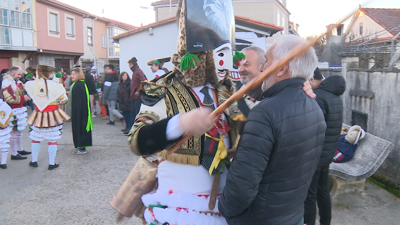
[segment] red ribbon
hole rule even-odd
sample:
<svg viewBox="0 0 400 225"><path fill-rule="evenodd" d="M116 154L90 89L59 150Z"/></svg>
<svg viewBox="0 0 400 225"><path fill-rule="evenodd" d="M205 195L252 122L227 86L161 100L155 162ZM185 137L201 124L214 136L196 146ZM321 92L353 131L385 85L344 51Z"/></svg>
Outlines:
<svg viewBox="0 0 400 225"><path fill-rule="evenodd" d="M40 112L47 112L54 111L58 109L58 106L56 105L50 105L52 106L48 106L42 111ZM40 111L37 107L35 104L35 107L36 111Z"/></svg>

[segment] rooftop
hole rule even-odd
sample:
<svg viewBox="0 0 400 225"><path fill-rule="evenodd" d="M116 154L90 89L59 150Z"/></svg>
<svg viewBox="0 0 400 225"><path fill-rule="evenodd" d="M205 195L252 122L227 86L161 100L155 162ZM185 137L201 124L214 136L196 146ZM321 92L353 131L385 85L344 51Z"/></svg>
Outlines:
<svg viewBox="0 0 400 225"><path fill-rule="evenodd" d="M397 35L400 31L400 8L360 8L360 10L364 13L381 26L390 32L393 36ZM393 29L392 28L396 27L397 25L397 28Z"/></svg>
<svg viewBox="0 0 400 225"><path fill-rule="evenodd" d="M246 17L239 16L235 16L236 24L240 23L248 26L252 25L251 26L259 30L269 30L270 35L272 36L272 34L283 30L284 28L276 25L256 20L250 19ZM141 31L149 28L154 27L171 22L176 21L176 17L171 17L166 19L140 27L134 30L128 31L119 35L113 37L114 41L130 35L137 33Z"/></svg>

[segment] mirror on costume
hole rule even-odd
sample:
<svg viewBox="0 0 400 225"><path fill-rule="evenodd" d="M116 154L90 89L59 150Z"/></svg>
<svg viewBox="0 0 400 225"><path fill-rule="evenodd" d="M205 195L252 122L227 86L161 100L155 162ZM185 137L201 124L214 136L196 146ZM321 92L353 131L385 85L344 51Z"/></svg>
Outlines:
<svg viewBox="0 0 400 225"><path fill-rule="evenodd" d="M216 70L216 74L218 78L219 81L223 80L227 74L229 75L228 71L232 70L233 66L233 62L232 61L233 57L232 52L232 48L230 43L226 43L222 45L221 45L213 50L213 54Z"/></svg>

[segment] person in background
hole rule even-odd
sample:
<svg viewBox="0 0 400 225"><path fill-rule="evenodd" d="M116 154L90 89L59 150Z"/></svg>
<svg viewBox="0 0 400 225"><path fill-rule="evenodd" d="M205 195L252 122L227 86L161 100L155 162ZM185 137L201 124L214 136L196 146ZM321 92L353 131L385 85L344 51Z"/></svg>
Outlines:
<svg viewBox="0 0 400 225"><path fill-rule="evenodd" d="M166 59L153 59L146 64L149 65L153 73L153 79L163 75L169 72L166 68L163 68L163 67L165 60Z"/></svg>
<svg viewBox="0 0 400 225"><path fill-rule="evenodd" d="M307 191L318 163L322 149L326 126L322 113L316 101L306 95L302 88L305 81L311 78L318 62L314 49L310 48L304 53L294 58L269 75L263 82L262 87L264 99L250 111L233 161L229 169L225 187L218 205L219 212L225 217L228 224L282 224L303 225L304 207ZM267 51L265 69L280 61L293 49L300 45L304 45L306 40L294 35L283 35L277 39Z"/></svg>
<svg viewBox="0 0 400 225"><path fill-rule="evenodd" d="M104 89L104 83L107 76L107 71L111 70L106 68L109 68L109 66L108 64L104 65L104 71L105 71L101 76L100 86L101 92L101 99L100 104L102 109L103 107L106 109L106 114L107 115L103 116L103 109L102 110L102 114L103 118L101 119L106 120L110 119L109 108L107 104L107 101L103 101ZM113 65L111 64L109 65L113 67ZM102 104L104 103L105 105Z"/></svg>
<svg viewBox="0 0 400 225"><path fill-rule="evenodd" d="M329 166L337 149L342 126L343 104L341 96L345 91L346 87L345 79L341 76L331 76L325 79L318 67L314 72L314 76L310 80L311 85L316 95L317 95L316 100L323 112L327 127L321 156L320 155L318 166L314 174L305 202L304 222L308 225L314 225L316 221L316 205L318 205L319 219L321 225L329 225L331 222L331 204L329 182Z"/></svg>
<svg viewBox="0 0 400 225"><path fill-rule="evenodd" d="M27 155L32 153L22 149L22 132L25 128L27 124L27 112L27 108L23 106L26 100L27 101L32 99L26 94L22 84L19 80L23 74L22 69L18 66L13 66L10 70L10 75L6 74L3 77L2 85L1 87L3 100L13 109L13 116L9 124L12 129L10 142L11 150L11 160L18 160L27 159L27 157L21 155Z"/></svg>
<svg viewBox="0 0 400 225"><path fill-rule="evenodd" d="M71 77L71 73L72 72L68 71L66 73L65 88L68 92L70 89L70 87L72 83Z"/></svg>
<svg viewBox="0 0 400 225"><path fill-rule="evenodd" d="M73 140L75 148L74 154L80 155L87 153L86 147L92 147L92 134L93 126L89 96L88 88L84 81L85 76L81 68L75 67L71 72L71 78L73 82L71 86L70 96L71 100L71 112L72 130Z"/></svg>
<svg viewBox="0 0 400 225"><path fill-rule="evenodd" d="M115 71L114 72L114 67L111 63L105 67L105 69L106 75L104 84L103 85L102 106L103 105L107 104L109 109L110 117L110 121L106 124L109 125L115 125L114 120L114 116L116 116L123 122L124 117L120 114L116 108L116 104L118 99L118 93L119 81L118 83L119 78Z"/></svg>
<svg viewBox="0 0 400 225"><path fill-rule="evenodd" d="M97 93L95 96L94 107L92 108L93 112L93 115L97 115L97 108L96 106L101 94L101 90L99 80L100 77L97 71L97 67L96 66L92 66L91 69L91 73L90 73L93 77L94 80Z"/></svg>
<svg viewBox="0 0 400 225"><path fill-rule="evenodd" d="M11 127L6 123L2 123L0 122L0 160L1 158L0 164L0 168L3 169L7 169L7 165L6 164L9 151L10 143L10 139L11 135L10 134L12 131ZM0 110L2 113L2 120L4 121L8 121L12 116L12 110L10 106L1 99L0 100Z"/></svg>
<svg viewBox="0 0 400 225"><path fill-rule="evenodd" d="M133 120L131 112L130 101L130 90L131 80L127 72L124 71L120 74L119 79L118 95L119 107L120 111L122 111L122 115L123 115L125 120L126 126L125 128L121 130L124 134L128 134L131 127L133 123Z"/></svg>
<svg viewBox="0 0 400 225"><path fill-rule="evenodd" d="M6 68L2 69L0 73L1 75L6 74L10 74L10 70Z"/></svg>
<svg viewBox="0 0 400 225"><path fill-rule="evenodd" d="M26 70L31 74L36 74L36 70L38 69L38 76L35 76L38 80L34 82L27 82L25 86L28 93L35 103L35 109L28 120L28 124L30 127L29 137L31 140L32 159L29 163L30 166L35 168L38 167L38 157L42 142L44 141L48 143L48 170L52 170L58 168L59 164L55 163L55 160L58 147L58 140L62 137L63 131L63 124L65 120L69 120L70 118L59 106L66 104L68 100L65 89L64 89L63 85L53 78L59 71L52 67L44 65L40 65L37 67L28 67ZM47 98L43 98L43 92L39 91L45 89L47 90L45 94ZM49 102L48 99L54 99Z"/></svg>
<svg viewBox="0 0 400 225"><path fill-rule="evenodd" d="M132 118L135 119L140 109L141 104L140 91L140 82L147 80L147 78L139 67L136 57L133 57L128 60L128 63L129 67L132 71L131 88L130 100L131 98L131 108Z"/></svg>
<svg viewBox="0 0 400 225"><path fill-rule="evenodd" d="M89 92L90 98L90 103L92 111L94 107L94 101L95 103L94 97L96 93L97 95L97 89L96 91L95 83L93 77L90 73L91 71L91 67L89 66L87 66L85 72L85 83L87 86ZM96 115L92 114L92 117L96 117Z"/></svg>

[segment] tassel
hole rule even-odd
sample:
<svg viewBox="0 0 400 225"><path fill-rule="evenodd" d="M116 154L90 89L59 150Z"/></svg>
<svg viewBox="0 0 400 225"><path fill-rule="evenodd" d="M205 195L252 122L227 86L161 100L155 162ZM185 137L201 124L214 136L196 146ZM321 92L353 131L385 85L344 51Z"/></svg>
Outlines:
<svg viewBox="0 0 400 225"><path fill-rule="evenodd" d="M26 80L33 80L34 79L32 75L31 74L27 74L25 77Z"/></svg>
<svg viewBox="0 0 400 225"><path fill-rule="evenodd" d="M185 70L189 71L194 70L200 66L200 60L197 55L193 54L191 54L187 52L183 58L181 59L180 66L181 70Z"/></svg>
<svg viewBox="0 0 400 225"><path fill-rule="evenodd" d="M235 53L233 57L233 61L234 65L239 66L240 66L240 62L245 59L246 59L246 55L243 53L239 51L235 51Z"/></svg>

